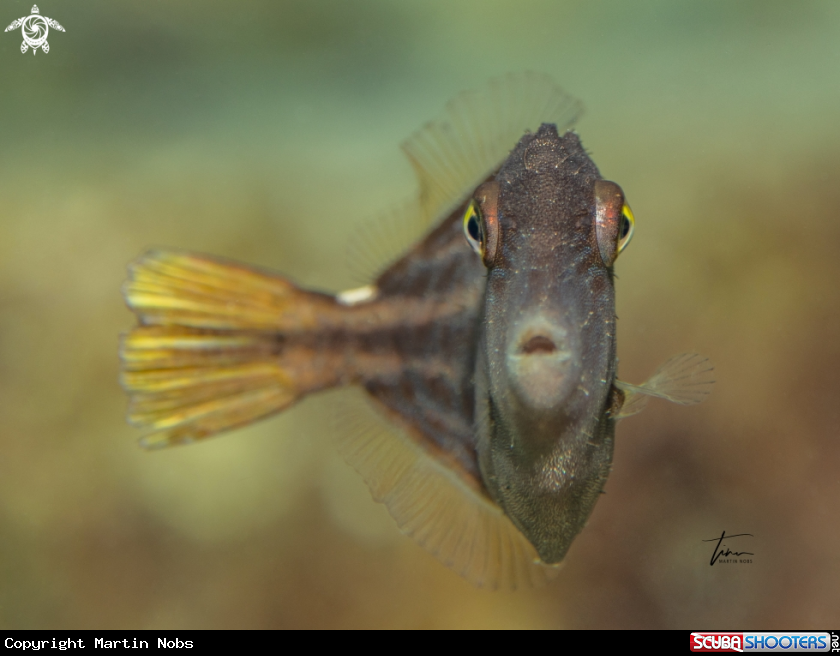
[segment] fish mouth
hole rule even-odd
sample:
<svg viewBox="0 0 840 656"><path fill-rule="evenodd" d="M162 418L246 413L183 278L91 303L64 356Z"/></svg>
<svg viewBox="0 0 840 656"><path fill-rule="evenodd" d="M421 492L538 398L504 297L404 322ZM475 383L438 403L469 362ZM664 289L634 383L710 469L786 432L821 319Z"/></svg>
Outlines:
<svg viewBox="0 0 840 656"><path fill-rule="evenodd" d="M519 353L522 355L550 355L558 350L554 341L547 335L537 334L530 337L520 346Z"/></svg>
<svg viewBox="0 0 840 656"><path fill-rule="evenodd" d="M549 410L557 407L576 385L573 383L577 369L567 329L540 314L524 321L511 340L506 361L507 372L513 390L521 404L536 410Z"/></svg>

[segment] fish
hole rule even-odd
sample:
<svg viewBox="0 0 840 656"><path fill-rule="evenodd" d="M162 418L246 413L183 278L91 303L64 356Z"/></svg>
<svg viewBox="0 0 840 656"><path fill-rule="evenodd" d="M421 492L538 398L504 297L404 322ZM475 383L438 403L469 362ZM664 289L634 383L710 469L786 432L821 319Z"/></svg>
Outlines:
<svg viewBox="0 0 840 656"><path fill-rule="evenodd" d="M370 406L352 403L339 409L338 449L366 481L375 500L383 502L400 528L445 564L476 585L496 589L530 588L552 579L590 517L611 471L616 422L641 411L651 397L691 406L707 398L714 381L709 359L690 352L668 360L647 382L635 386L617 379L614 263L633 237L636 220L619 185L603 178L572 127L583 107L546 76L529 72L498 77L483 90L461 94L447 106L443 116L420 129L401 146L418 176L418 197L362 236L397 234L401 252L365 284L336 294L302 289L282 275L208 255L174 250L150 250L130 265L123 297L139 323L121 339L122 384L129 396L128 422L149 431L139 441L148 450L196 442L280 412L309 394L346 385L360 390Z"/></svg>

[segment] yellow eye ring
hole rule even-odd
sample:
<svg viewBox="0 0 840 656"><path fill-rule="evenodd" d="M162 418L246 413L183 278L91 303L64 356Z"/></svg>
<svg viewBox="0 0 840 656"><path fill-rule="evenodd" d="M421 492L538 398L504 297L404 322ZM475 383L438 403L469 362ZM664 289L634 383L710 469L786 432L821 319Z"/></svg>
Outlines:
<svg viewBox="0 0 840 656"><path fill-rule="evenodd" d="M633 236L635 225L635 221L634 216L629 206L625 203L622 208L618 234L618 243L617 254L620 254L628 244Z"/></svg>
<svg viewBox="0 0 840 656"><path fill-rule="evenodd" d="M479 207L474 199L468 206L465 212L463 220L463 226L465 237L472 248L479 256L484 257L485 239L482 219Z"/></svg>

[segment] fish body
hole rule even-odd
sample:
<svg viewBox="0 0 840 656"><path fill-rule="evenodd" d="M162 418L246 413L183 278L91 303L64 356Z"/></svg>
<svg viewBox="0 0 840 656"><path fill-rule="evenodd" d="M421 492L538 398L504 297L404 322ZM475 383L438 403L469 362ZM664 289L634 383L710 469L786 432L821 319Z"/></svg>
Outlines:
<svg viewBox="0 0 840 656"><path fill-rule="evenodd" d="M554 125L545 124L534 134L524 136L495 176L499 245L488 269L476 375L479 411L488 415L477 443L483 478L493 496L532 543L545 563L559 563L588 517L606 481L612 459L615 420L609 415L610 394L616 371L615 298L611 262L602 262L596 231L596 183L602 178L573 131L559 137Z"/></svg>
<svg viewBox="0 0 840 656"><path fill-rule="evenodd" d="M467 95L450 105L443 120L428 125L403 146L421 181L416 217L410 210L400 220L431 225L427 233L364 288L334 295L300 289L282 277L207 256L154 250L133 263L124 296L141 323L122 339L123 383L131 397L129 420L152 431L142 442L151 448L195 441L280 411L310 393L337 386L359 386L395 430L357 414L345 421L339 448L406 532L473 583L495 587L533 585L550 578L590 515L610 472L616 420L640 410L649 395L687 404L703 400L712 382L705 359L687 355L668 362L643 386L626 385L616 380L614 260L632 235L633 217L617 184L603 180L575 133L566 130L579 111L579 105L541 76L519 76L493 82L488 95ZM541 124L512 111L488 112L487 105L506 102L560 118Z"/></svg>

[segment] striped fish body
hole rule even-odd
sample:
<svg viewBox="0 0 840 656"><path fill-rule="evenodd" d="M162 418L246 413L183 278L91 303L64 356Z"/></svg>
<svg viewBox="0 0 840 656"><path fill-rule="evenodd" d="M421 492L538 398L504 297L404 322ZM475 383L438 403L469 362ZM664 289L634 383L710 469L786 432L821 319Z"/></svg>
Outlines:
<svg viewBox="0 0 840 656"><path fill-rule="evenodd" d="M452 455L471 476L478 477L472 426L474 404L472 380L478 312L484 286L483 270L464 240L457 211L414 249L377 279L375 296L350 304L345 297L299 289L283 277L210 256L170 251L151 251L132 264L124 291L129 306L140 316L141 325L124 336L121 353L123 368L122 383L131 395L130 422L156 431L142 439L148 448L193 442L284 409L307 394L343 385L360 385L385 408L417 427L430 439L430 446Z"/></svg>
<svg viewBox="0 0 840 656"><path fill-rule="evenodd" d="M610 470L615 421L641 410L650 395L687 405L703 400L712 382L708 360L692 355L678 356L661 367L647 383L636 387L617 380L613 262L631 235L632 216L617 185L603 180L570 127L581 106L542 76L530 74L496 79L484 94L466 93L449 105L443 118L424 127L402 146L419 178L419 197L398 222L414 226L416 239L404 240L401 256L364 287L333 295L299 288L283 276L206 255L171 251L150 251L131 265L123 293L139 324L121 339L122 383L130 396L129 421L147 431L140 444L151 449L194 442L280 412L306 395L334 387L355 386L372 403L345 411L338 436L339 448L404 531L443 562L476 585L507 589L540 584L551 578L592 511Z"/></svg>

